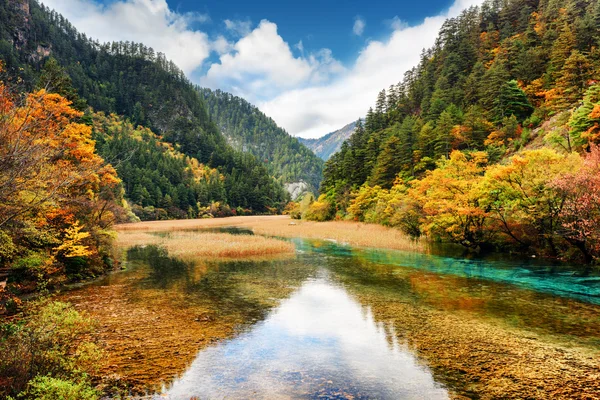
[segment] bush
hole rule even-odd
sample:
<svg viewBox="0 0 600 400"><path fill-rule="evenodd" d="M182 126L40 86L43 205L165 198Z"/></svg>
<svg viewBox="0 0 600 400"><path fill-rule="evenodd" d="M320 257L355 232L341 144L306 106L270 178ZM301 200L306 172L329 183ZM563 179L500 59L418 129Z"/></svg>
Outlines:
<svg viewBox="0 0 600 400"><path fill-rule="evenodd" d="M17 248L13 242L11 237L4 231L0 229L0 266L1 266L11 260L15 255L17 251Z"/></svg>
<svg viewBox="0 0 600 400"><path fill-rule="evenodd" d="M64 380L86 379L89 373L95 372L100 358L100 351L94 343L82 341L82 336L91 332L93 325L92 320L79 313L67 303L43 301L31 304L23 320L16 324L9 323L0 326L0 381L9 383L0 389L0 396L15 395L28 389L28 385L36 377L51 377Z"/></svg>
<svg viewBox="0 0 600 400"><path fill-rule="evenodd" d="M326 199L324 195L321 195L317 201L313 202L305 213L303 217L308 220L317 221L326 221L332 219L334 209L331 203Z"/></svg>
<svg viewBox="0 0 600 400"><path fill-rule="evenodd" d="M45 255L38 253L31 252L31 253L19 258L12 263L12 268L16 270L23 270L34 271L40 269L43 265L45 261Z"/></svg>
<svg viewBox="0 0 600 400"><path fill-rule="evenodd" d="M27 391L18 396L31 399L40 400L94 400L100 397L98 391L91 387L87 381L81 381L77 383L72 381L55 378L48 376L38 376L29 383Z"/></svg>
<svg viewBox="0 0 600 400"><path fill-rule="evenodd" d="M302 215L301 206L300 208L300 203L290 201L286 206L283 211L284 216L285 215L289 215L292 219L301 219Z"/></svg>

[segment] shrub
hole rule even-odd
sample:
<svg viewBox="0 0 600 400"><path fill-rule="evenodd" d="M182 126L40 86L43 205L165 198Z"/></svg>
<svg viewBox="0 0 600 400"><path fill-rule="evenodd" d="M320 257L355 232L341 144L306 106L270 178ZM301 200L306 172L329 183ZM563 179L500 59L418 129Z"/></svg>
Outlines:
<svg viewBox="0 0 600 400"><path fill-rule="evenodd" d="M0 380L10 383L0 388L0 396L14 395L26 390L34 378L41 376L67 380L76 379L86 379L88 374L95 371L100 358L100 351L94 343L82 341L82 336L91 332L93 325L92 320L79 313L67 303L42 301L30 304L23 320L16 324L9 323L0 326Z"/></svg>
<svg viewBox="0 0 600 400"><path fill-rule="evenodd" d="M27 391L18 396L38 400L94 400L99 398L99 393L85 381L75 382L68 380L53 378L49 376L37 376L29 383Z"/></svg>
<svg viewBox="0 0 600 400"><path fill-rule="evenodd" d="M0 229L0 266L5 263L11 260L15 255L17 251L17 248L13 242L11 237L4 231Z"/></svg>
<svg viewBox="0 0 600 400"><path fill-rule="evenodd" d="M320 195L318 200L312 203L304 215L304 219L315 221L324 221L332 219L334 209L329 201L325 197L324 195Z"/></svg>

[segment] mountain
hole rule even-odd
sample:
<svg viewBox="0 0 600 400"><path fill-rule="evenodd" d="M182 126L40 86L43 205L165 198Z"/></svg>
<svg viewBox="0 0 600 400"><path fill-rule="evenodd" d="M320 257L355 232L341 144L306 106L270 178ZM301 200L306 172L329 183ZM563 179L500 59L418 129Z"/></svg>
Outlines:
<svg viewBox="0 0 600 400"><path fill-rule="evenodd" d="M356 127L356 122L352 122L342 128L317 139L309 139L299 138L300 142L302 143L314 152L318 156L325 161L326 161L335 153L339 151L343 142L347 140L354 131Z"/></svg>
<svg viewBox="0 0 600 400"><path fill-rule="evenodd" d="M207 107L209 114L225 136L231 146L240 151L244 151L252 154L265 163L271 173L279 179L281 183L290 185L304 182L309 190L314 191L318 189L322 176L323 161L319 158L296 138L290 135L256 107L240 97L219 90L201 89L199 91Z"/></svg>
<svg viewBox="0 0 600 400"><path fill-rule="evenodd" d="M170 174L171 187L178 187L179 195L173 190L159 195L156 183L150 178L134 177L136 184L125 187L127 199L149 197L135 195L132 190L145 188L152 195L154 204L167 195L172 199L174 195L181 201L179 207L188 206L182 210L185 214L194 215L213 202L225 203L233 208L241 208L260 213L281 210L286 201L286 194L281 183L272 177L269 169L252 155L233 149L211 119L196 87L188 80L180 69L163 55L142 44L129 42L99 43L78 32L63 16L32 0L9 0L0 3L0 57L4 62L7 73L12 82L24 91L44 87L65 96L88 115L88 124L93 113L99 111L124 117L135 126L141 125L151 130L158 140L174 146L179 153L196 163L218 171L223 176L224 192L217 190L207 197L198 191L192 190L174 174ZM117 166L130 155L118 152L112 155ZM146 163L145 157L139 156L140 162ZM146 168L145 164L135 167Z"/></svg>

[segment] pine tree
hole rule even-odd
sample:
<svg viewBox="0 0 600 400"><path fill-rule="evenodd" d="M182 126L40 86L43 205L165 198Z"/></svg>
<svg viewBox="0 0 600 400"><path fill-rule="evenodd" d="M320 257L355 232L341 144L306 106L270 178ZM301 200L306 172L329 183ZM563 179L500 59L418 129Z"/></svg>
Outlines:
<svg viewBox="0 0 600 400"><path fill-rule="evenodd" d="M569 23L564 22L562 26L561 31L558 37L553 43L550 56L549 70L548 72L553 82L558 78L560 71L576 46L576 38Z"/></svg>
<svg viewBox="0 0 600 400"><path fill-rule="evenodd" d="M390 188L393 184L397 175L402 169L402 162L398 155L402 150L402 143L399 137L392 135L385 143L380 154L379 155L370 180L371 186L378 185L384 188Z"/></svg>
<svg viewBox="0 0 600 400"><path fill-rule="evenodd" d="M506 117L513 115L521 122L531 115L533 111L533 107L530 103L525 93L518 85L517 81L511 80L503 85L498 96L494 102L494 109L493 113L495 121L499 123Z"/></svg>
<svg viewBox="0 0 600 400"><path fill-rule="evenodd" d="M583 96L587 87L588 83L592 76L592 65L586 56L575 49L565 62L558 79L556 83L556 88L559 95L559 102L562 108L572 105L579 101Z"/></svg>

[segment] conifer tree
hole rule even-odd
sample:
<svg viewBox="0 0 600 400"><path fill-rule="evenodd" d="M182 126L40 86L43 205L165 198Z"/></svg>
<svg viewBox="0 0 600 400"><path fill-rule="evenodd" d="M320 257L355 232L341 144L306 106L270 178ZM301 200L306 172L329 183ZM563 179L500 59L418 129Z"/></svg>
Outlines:
<svg viewBox="0 0 600 400"><path fill-rule="evenodd" d="M533 111L533 107L530 103L525 93L518 85L517 80L511 80L503 85L497 97L494 102L494 110L493 114L496 122L499 123L506 117L513 115L517 118L518 121L522 121L528 117Z"/></svg>
<svg viewBox="0 0 600 400"><path fill-rule="evenodd" d="M556 83L557 92L559 93L559 100L561 105L568 106L574 104L582 98L584 94L589 81L592 76L592 65L586 56L575 49L565 62L560 74L560 76Z"/></svg>

